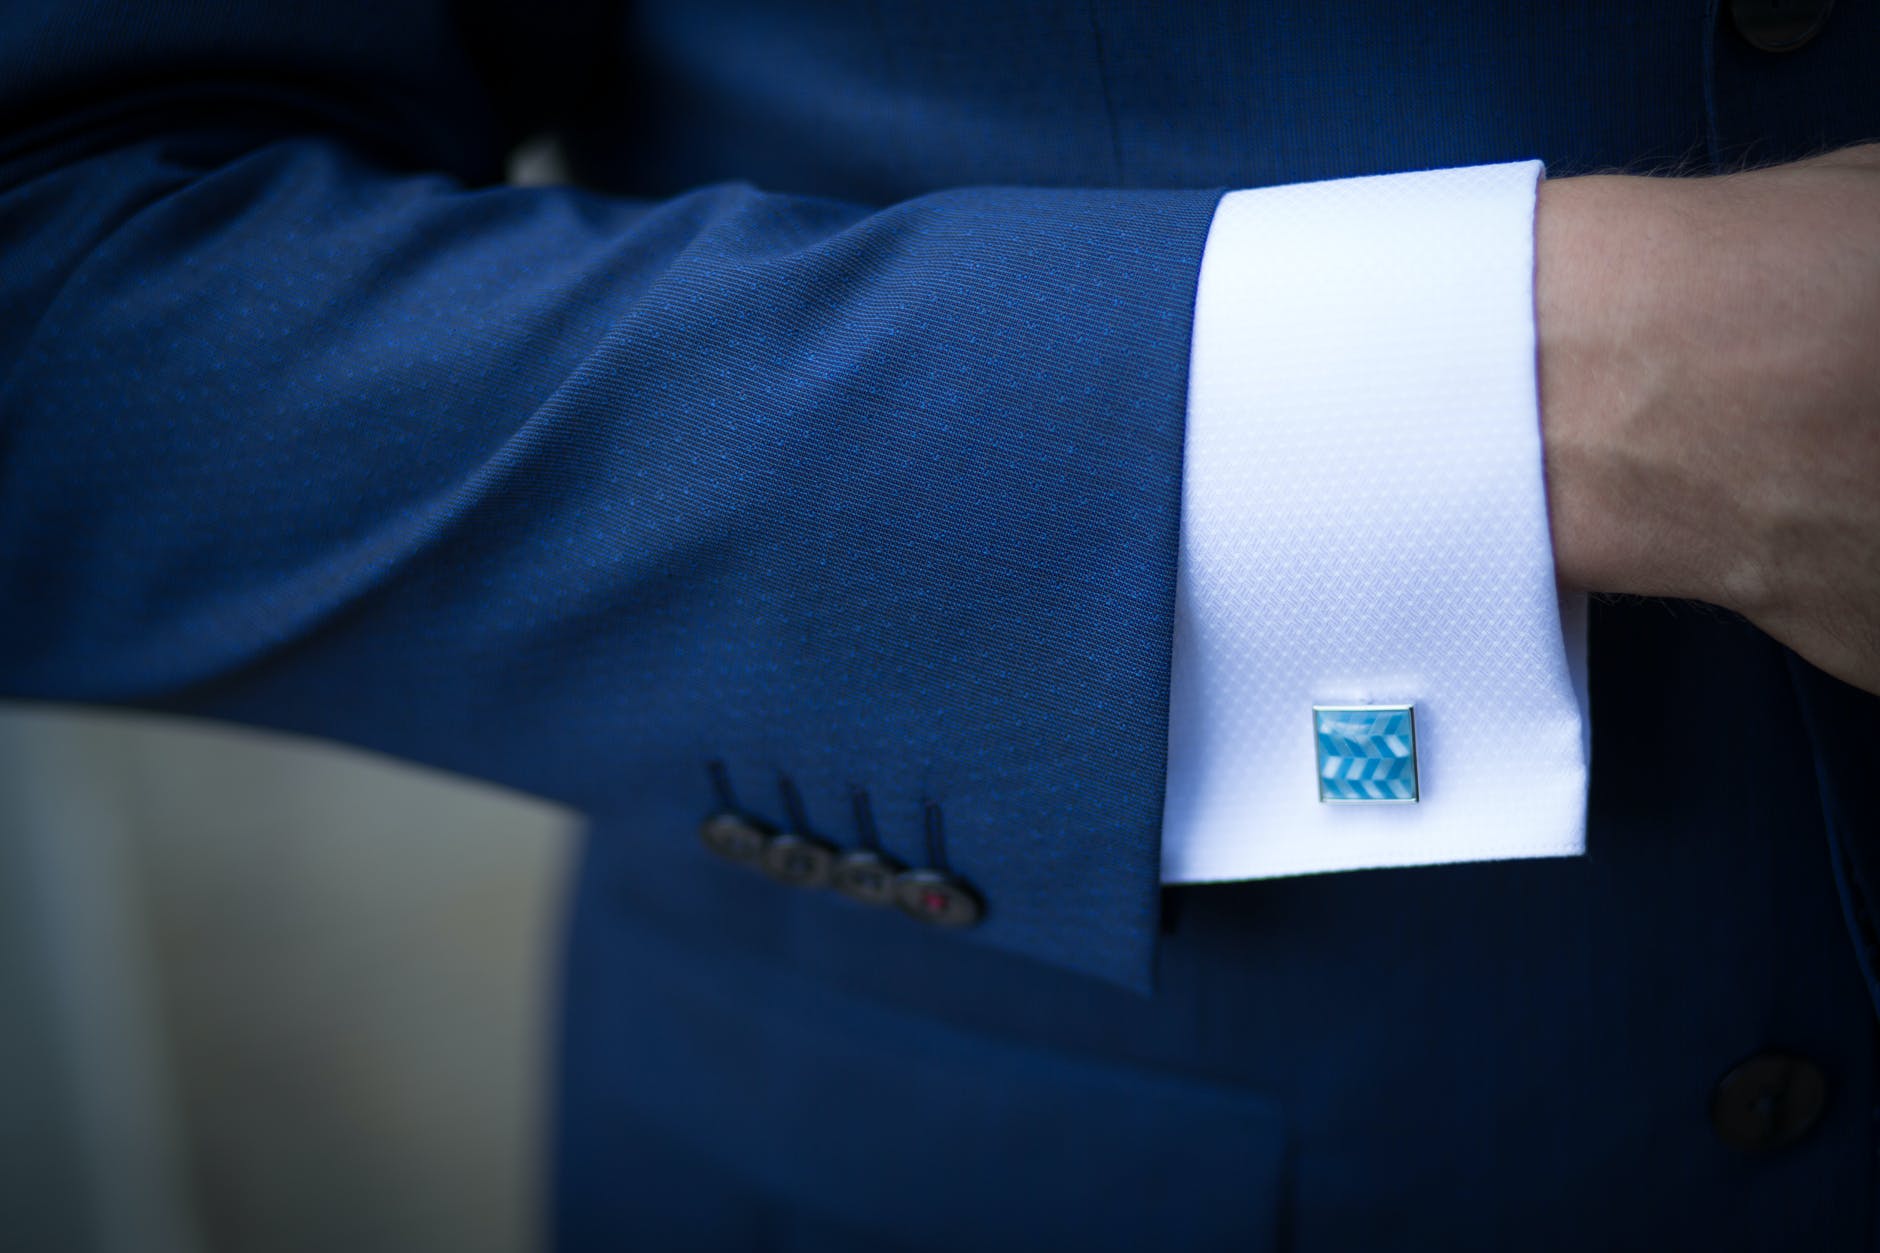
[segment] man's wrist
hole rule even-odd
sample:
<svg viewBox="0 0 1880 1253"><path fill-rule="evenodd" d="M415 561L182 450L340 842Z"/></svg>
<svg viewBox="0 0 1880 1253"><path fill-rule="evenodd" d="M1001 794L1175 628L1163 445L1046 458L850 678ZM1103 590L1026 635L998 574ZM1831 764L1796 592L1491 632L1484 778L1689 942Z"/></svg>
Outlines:
<svg viewBox="0 0 1880 1253"><path fill-rule="evenodd" d="M1690 225L1679 199L1691 182L1613 175L1546 181L1540 189L1536 221L1536 328L1542 433L1556 569L1564 584L1594 590L1722 600L1721 590L1744 579L1714 520L1718 506L1708 479L1694 473L1687 433L1669 429L1678 406L1667 402L1686 385L1695 310L1703 306L1702 269L1691 255Z"/></svg>
<svg viewBox="0 0 1880 1253"><path fill-rule="evenodd" d="M1810 662L1872 692L1880 688L1880 437L1880 145L1866 145L1788 165L1702 179L1604 177L1562 180L1543 186L1537 211L1535 303L1543 444L1556 568L1566 581L1587 589L1697 599L1735 610Z"/></svg>

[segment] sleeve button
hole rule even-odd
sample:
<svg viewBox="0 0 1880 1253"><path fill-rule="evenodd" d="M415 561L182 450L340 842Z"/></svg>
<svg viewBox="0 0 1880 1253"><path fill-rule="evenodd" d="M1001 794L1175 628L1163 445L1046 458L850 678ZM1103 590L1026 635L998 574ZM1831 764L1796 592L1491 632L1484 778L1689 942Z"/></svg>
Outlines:
<svg viewBox="0 0 1880 1253"><path fill-rule="evenodd" d="M904 871L895 878L896 902L903 911L924 922L945 928L966 928L976 924L983 918L984 906L978 895L964 882L942 871L928 868Z"/></svg>
<svg viewBox="0 0 1880 1253"><path fill-rule="evenodd" d="M795 887L816 888L828 884L836 857L834 847L821 839L794 833L783 833L771 837L763 856L763 870L778 881Z"/></svg>
<svg viewBox="0 0 1880 1253"><path fill-rule="evenodd" d="M700 841L714 854L728 861L754 867L762 865L770 839L766 833L744 818L732 813L719 813L708 818L699 826Z"/></svg>
<svg viewBox="0 0 1880 1253"><path fill-rule="evenodd" d="M897 876L903 868L891 859L869 850L856 850L842 855L837 859L832 872L832 885L836 891L857 902L882 908L897 902Z"/></svg>

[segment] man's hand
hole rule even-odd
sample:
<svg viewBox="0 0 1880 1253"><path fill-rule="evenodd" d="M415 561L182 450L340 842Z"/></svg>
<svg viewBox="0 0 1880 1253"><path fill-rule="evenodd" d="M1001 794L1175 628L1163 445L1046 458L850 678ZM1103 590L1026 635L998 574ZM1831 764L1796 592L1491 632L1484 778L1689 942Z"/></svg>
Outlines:
<svg viewBox="0 0 1880 1253"><path fill-rule="evenodd" d="M1871 692L1880 693L1880 145L1868 145L1785 166L1704 180L1590 176L1543 183L1537 226L1537 317L1545 458L1557 567L1563 580L1586 589L1699 599L1733 609L1819 667Z"/></svg>

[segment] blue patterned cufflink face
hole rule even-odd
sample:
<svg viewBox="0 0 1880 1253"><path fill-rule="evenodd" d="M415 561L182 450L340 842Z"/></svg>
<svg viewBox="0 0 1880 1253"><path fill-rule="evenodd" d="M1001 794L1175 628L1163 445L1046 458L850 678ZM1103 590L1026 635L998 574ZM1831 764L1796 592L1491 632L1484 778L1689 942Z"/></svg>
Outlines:
<svg viewBox="0 0 1880 1253"><path fill-rule="evenodd" d="M1410 705L1377 705L1369 706L1313 706L1320 802L1411 803L1419 800L1414 708Z"/></svg>

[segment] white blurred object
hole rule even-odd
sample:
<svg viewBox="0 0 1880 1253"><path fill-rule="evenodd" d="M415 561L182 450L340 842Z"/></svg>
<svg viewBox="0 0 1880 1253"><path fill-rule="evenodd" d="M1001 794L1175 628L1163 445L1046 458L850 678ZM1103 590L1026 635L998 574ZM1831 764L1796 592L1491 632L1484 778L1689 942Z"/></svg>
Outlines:
<svg viewBox="0 0 1880 1253"><path fill-rule="evenodd" d="M123 1253L184 1253L203 1248L183 1180L183 1148L141 914L141 892L131 880L122 798L114 772L97 769L83 724L8 711L0 717L0 915L6 918L8 959L0 984L7 1048L3 1086L9 1114L0 1120L5 1169L0 1205L15 1248Z"/></svg>
<svg viewBox="0 0 1880 1253"><path fill-rule="evenodd" d="M27 1162L29 1174L0 1174L0 1222L22 1211L47 1243L7 1246L86 1251L452 1250L456 1253L517 1253L538 1247L549 1020L562 888L575 817L538 801L339 748L227 728L94 712L0 713L0 900L6 944L22 941L0 968L0 1014L5 1018L0 1104L34 1113L0 1118L0 1167ZM18 1089L37 1073L57 1076L30 1093ZM27 1179L40 1181L33 1196L9 1197Z"/></svg>

